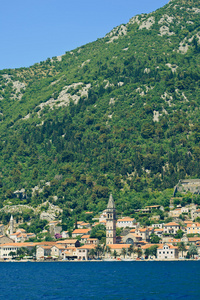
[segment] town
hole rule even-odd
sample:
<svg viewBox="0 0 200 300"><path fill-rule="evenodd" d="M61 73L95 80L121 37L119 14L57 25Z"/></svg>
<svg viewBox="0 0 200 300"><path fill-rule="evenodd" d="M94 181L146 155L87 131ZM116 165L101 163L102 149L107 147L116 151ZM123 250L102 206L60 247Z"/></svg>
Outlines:
<svg viewBox="0 0 200 300"><path fill-rule="evenodd" d="M71 232L62 230L59 220L49 221L50 232L55 238L49 241L45 240L40 242L33 241L36 236L34 233L27 233L24 228L16 227L16 223L12 215L6 231L4 225L0 223L0 261L9 261L13 260L18 261L30 260L41 261L78 261L99 260L110 261L115 260L119 261L130 260L170 260L199 259L200 253L200 210L197 204L193 203L185 203L181 205L181 200L175 197L177 191L185 192L189 191L196 192L199 185L199 180L187 180L179 182L174 191L174 196L170 202L169 210L159 205L146 206L145 208L136 211L141 215L151 215L151 225L141 225L139 221L129 216L117 217L115 203L112 194L110 195L107 207L99 216L99 218L93 218L91 223L79 220L75 222L73 231ZM165 213L166 217L162 221L160 216ZM89 214L93 212L85 212Z"/></svg>

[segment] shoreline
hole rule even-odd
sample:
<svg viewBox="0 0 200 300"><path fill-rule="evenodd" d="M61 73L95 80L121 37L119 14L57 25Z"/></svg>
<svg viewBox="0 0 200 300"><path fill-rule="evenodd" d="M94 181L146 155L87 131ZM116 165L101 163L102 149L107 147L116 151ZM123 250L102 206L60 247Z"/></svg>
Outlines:
<svg viewBox="0 0 200 300"><path fill-rule="evenodd" d="M118 260L114 260L110 259L112 260L55 260L57 261L51 260L0 260L0 263L30 263L28 262L35 263L47 263L49 262L54 263L58 263L58 262L62 263L66 263L83 262L89 262L87 263L94 262L132 262L179 262L188 261L186 262L195 261L200 261L200 259L174 259L162 260L154 259L156 260L151 259L141 260L143 259L137 260L124 260L122 259Z"/></svg>

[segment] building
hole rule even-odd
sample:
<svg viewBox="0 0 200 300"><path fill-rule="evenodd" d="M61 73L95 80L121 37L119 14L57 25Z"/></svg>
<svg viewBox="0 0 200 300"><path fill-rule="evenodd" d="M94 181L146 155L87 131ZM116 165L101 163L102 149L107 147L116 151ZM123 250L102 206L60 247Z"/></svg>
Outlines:
<svg viewBox="0 0 200 300"><path fill-rule="evenodd" d="M200 234L200 223L190 223L192 224L187 224L186 231L187 229L187 234Z"/></svg>
<svg viewBox="0 0 200 300"><path fill-rule="evenodd" d="M61 257L62 259L62 252L66 249L65 246L57 244L58 245L53 245L51 248L51 257L60 259Z"/></svg>
<svg viewBox="0 0 200 300"><path fill-rule="evenodd" d="M160 244L158 248L157 249L157 256L158 260L170 260L177 259L178 257L178 248L179 247L168 244L164 243L166 244Z"/></svg>
<svg viewBox="0 0 200 300"><path fill-rule="evenodd" d="M196 209L198 210L192 210L191 213L191 219L194 220L198 217L199 219L200 217L200 209Z"/></svg>
<svg viewBox="0 0 200 300"><path fill-rule="evenodd" d="M78 236L86 235L90 234L91 230L92 229L85 228L87 229L75 229L72 233L72 238L74 238Z"/></svg>
<svg viewBox="0 0 200 300"><path fill-rule="evenodd" d="M142 242L142 237L133 232L132 234L131 232L126 235L122 237L122 242L125 244L129 244L136 245L140 243L141 240Z"/></svg>
<svg viewBox="0 0 200 300"><path fill-rule="evenodd" d="M162 238L163 234L163 228L158 228L154 229L154 234L158 236L160 238Z"/></svg>
<svg viewBox="0 0 200 300"><path fill-rule="evenodd" d="M129 228L133 228L136 221L134 218L126 217L120 219L119 220L118 218L116 226L120 228L124 228L128 227Z"/></svg>
<svg viewBox="0 0 200 300"><path fill-rule="evenodd" d="M28 249L28 250L32 250L37 244L38 243L7 243L5 244L1 244L0 247L0 259L11 259L12 257L11 252L16 253L18 249L24 247Z"/></svg>
<svg viewBox="0 0 200 300"><path fill-rule="evenodd" d="M162 224L156 223L158 224L152 224L151 226L154 228L160 228L158 229L163 228L163 225L165 224L161 223Z"/></svg>
<svg viewBox="0 0 200 300"><path fill-rule="evenodd" d="M77 259L80 260L86 260L86 262L89 258L89 256L91 249L95 249L96 247L96 245L86 245L82 246L78 248L77 249Z"/></svg>
<svg viewBox="0 0 200 300"><path fill-rule="evenodd" d="M112 194L110 194L110 195L107 207L106 214L107 212L106 219L106 243L107 245L116 244L116 213L115 206Z"/></svg>
<svg viewBox="0 0 200 300"><path fill-rule="evenodd" d="M72 260L77 259L77 248L75 247L68 247L67 249L62 252L62 259L65 260Z"/></svg>
<svg viewBox="0 0 200 300"><path fill-rule="evenodd" d="M174 222L169 222L171 223L164 224L163 229L164 229L163 233L168 234L176 234L179 229L180 229L180 225Z"/></svg>
<svg viewBox="0 0 200 300"><path fill-rule="evenodd" d="M75 239L67 239L65 240L61 240L56 242L57 245L61 245L65 247L65 248L74 247L79 247L80 245L80 244L79 240Z"/></svg>

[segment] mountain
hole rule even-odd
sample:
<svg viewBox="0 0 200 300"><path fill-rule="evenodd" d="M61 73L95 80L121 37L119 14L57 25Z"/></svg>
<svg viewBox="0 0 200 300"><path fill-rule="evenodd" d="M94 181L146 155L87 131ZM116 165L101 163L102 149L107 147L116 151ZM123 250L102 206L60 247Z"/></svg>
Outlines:
<svg viewBox="0 0 200 300"><path fill-rule="evenodd" d="M66 223L71 216L83 214L87 210L96 213L106 208L109 192L113 193L118 209L126 214L133 214L135 209L147 204L161 203L167 205L172 194L171 188L181 179L200 177L200 123L199 119L200 89L200 0L173 0L153 13L134 16L130 21L115 28L103 38L78 48L59 57L49 58L28 68L12 69L0 71L0 143L1 150L0 165L1 172L0 193L0 205L25 204L36 206L47 200L63 208L63 219ZM18 191L25 188L24 193Z"/></svg>

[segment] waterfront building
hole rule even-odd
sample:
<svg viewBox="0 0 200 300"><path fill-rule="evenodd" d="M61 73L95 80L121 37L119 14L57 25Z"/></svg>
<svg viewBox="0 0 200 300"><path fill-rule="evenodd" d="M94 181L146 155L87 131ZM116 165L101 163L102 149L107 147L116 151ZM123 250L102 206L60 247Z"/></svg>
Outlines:
<svg viewBox="0 0 200 300"><path fill-rule="evenodd" d="M174 246L170 244L160 244L160 245L157 249L157 258L160 260L164 260L177 259L178 257L178 247L176 246Z"/></svg>

